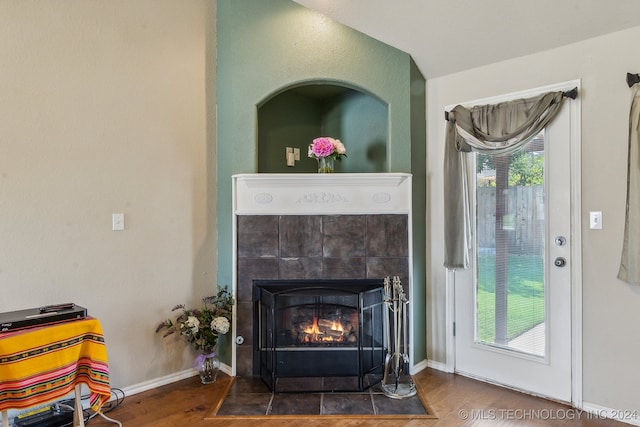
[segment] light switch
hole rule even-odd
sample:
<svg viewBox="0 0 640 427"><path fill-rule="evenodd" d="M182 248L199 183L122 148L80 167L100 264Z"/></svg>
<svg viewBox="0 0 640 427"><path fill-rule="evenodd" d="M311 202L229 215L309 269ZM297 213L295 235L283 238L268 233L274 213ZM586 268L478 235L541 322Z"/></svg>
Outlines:
<svg viewBox="0 0 640 427"><path fill-rule="evenodd" d="M590 214L590 229L602 229L602 212L600 211L591 211Z"/></svg>
<svg viewBox="0 0 640 427"><path fill-rule="evenodd" d="M125 229L124 220L124 213L113 213L112 216L112 231L122 231Z"/></svg>
<svg viewBox="0 0 640 427"><path fill-rule="evenodd" d="M294 151L292 147L286 147L286 162L287 166L291 167L295 165L295 158Z"/></svg>

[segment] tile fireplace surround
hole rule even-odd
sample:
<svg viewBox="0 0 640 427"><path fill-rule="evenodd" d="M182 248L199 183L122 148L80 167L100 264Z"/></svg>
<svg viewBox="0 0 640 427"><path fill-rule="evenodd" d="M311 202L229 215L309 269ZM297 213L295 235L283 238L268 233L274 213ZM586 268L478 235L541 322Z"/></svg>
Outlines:
<svg viewBox="0 0 640 427"><path fill-rule="evenodd" d="M256 375L252 292L254 279L345 279L378 278L399 275L410 300L412 255L411 228L411 173L377 173L372 174L245 174L233 176L234 241L233 246L234 289L237 302L237 320L234 326L233 373L238 376Z"/></svg>

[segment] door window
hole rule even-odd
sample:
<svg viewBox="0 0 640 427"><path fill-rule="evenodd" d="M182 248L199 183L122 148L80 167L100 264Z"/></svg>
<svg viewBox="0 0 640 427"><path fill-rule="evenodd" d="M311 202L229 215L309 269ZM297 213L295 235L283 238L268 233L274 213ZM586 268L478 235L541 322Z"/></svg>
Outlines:
<svg viewBox="0 0 640 427"><path fill-rule="evenodd" d="M545 167L544 135L543 131L516 153L500 156L476 154L476 278L476 318L475 342L501 347L545 357L545 276L544 272L545 240L545 200L544 187Z"/></svg>

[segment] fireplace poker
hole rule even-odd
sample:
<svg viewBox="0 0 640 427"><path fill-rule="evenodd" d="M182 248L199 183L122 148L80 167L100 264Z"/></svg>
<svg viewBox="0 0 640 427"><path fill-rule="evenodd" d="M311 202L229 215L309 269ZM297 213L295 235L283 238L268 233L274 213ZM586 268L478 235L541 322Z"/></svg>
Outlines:
<svg viewBox="0 0 640 427"><path fill-rule="evenodd" d="M406 385L401 382L401 374L409 374L408 342L407 319L407 309L408 301L398 276L394 276L393 281L393 286L391 286L387 277L384 282L385 302L387 326L386 331L387 336L388 350L385 360L382 388L385 395L394 398L403 398L412 396L416 394L415 386L410 378ZM388 383L388 375L391 369L394 375L394 386L392 390ZM393 320L393 343L391 340L391 323Z"/></svg>
<svg viewBox="0 0 640 427"><path fill-rule="evenodd" d="M384 280L384 287L385 299L384 299L386 315L385 314L386 338L386 342L388 346L387 353L385 357L383 379L383 384L386 384L387 379L388 367L389 367L392 354L391 343L391 337L390 330L391 326L390 305L392 300L390 282L390 278L387 276Z"/></svg>
<svg viewBox="0 0 640 427"><path fill-rule="evenodd" d="M402 348L401 345L402 335L401 331L402 323L401 325L403 307L400 299L403 292L399 279L396 275L393 279L394 285L394 290L395 322L395 333L396 341L394 357L394 366L396 391L398 387L401 370L401 352Z"/></svg>

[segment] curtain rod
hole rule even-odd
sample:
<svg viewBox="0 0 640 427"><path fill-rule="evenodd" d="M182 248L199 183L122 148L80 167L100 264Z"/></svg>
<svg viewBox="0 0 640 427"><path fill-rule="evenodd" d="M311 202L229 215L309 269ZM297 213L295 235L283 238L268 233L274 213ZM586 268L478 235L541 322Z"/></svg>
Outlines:
<svg viewBox="0 0 640 427"><path fill-rule="evenodd" d="M640 74L635 74L627 73L627 77L626 78L628 86L631 87L635 84L639 82L640 82Z"/></svg>
<svg viewBox="0 0 640 427"><path fill-rule="evenodd" d="M572 99L576 99L576 98L578 94L578 88L577 87L565 92L563 92L563 96Z"/></svg>
<svg viewBox="0 0 640 427"><path fill-rule="evenodd" d="M563 92L563 97L566 97L572 99L576 99L576 98L578 94L578 88L576 87L568 91ZM449 111L445 111L445 120L449 122ZM640 75L635 75L638 79L639 82L640 80Z"/></svg>

